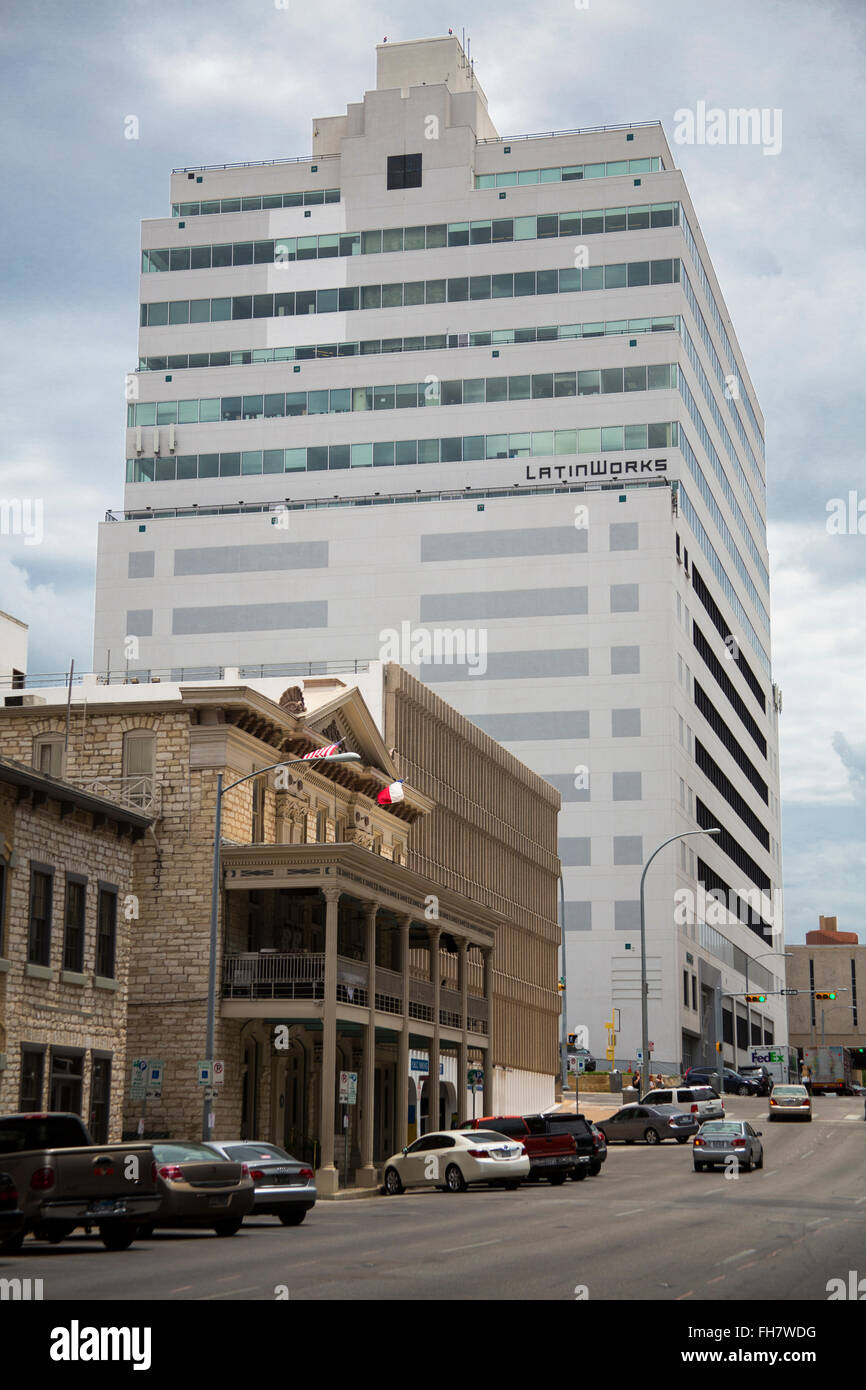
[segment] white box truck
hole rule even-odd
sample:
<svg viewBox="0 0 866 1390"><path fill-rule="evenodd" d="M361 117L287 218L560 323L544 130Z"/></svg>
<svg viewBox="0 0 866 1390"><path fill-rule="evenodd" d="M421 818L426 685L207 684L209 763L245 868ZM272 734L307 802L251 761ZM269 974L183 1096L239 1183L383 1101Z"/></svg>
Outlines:
<svg viewBox="0 0 866 1390"><path fill-rule="evenodd" d="M848 1049L838 1045L821 1045L803 1048L803 1068L808 1067L811 1073L812 1094L851 1094L852 1074L850 1056Z"/></svg>
<svg viewBox="0 0 866 1390"><path fill-rule="evenodd" d="M772 1084L787 1084L791 1082L799 1082L799 1068L796 1050L788 1045L767 1044L761 1047L753 1046L750 1052L751 1065L764 1067L769 1072Z"/></svg>

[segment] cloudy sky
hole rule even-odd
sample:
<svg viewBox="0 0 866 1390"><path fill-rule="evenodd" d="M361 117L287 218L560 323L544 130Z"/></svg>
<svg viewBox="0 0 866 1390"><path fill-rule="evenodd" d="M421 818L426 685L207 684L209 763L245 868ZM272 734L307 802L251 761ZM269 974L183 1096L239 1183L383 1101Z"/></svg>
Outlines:
<svg viewBox="0 0 866 1390"><path fill-rule="evenodd" d="M774 675L784 694L782 755L786 915L789 941L800 941L822 911L866 937L862 898L866 844L866 535L828 534L828 503L855 493L866 519L863 298L864 125L862 117L866 9L861 0L730 0L722 8L694 0L482 0L453 11L420 3L264 0L42 0L35 6L6 6L2 24L5 217L0 232L6 311L2 346L2 497L44 499L44 541L0 534L0 606L31 625L30 671L90 669L96 526L107 508L122 505L124 376L136 363L139 223L169 213L168 177L172 167L304 155L310 151L310 118L341 111L375 83L375 43L466 29L493 119L502 135L660 118L672 142L679 109L755 107L781 112L781 150L767 156L759 146L675 145L766 418L774 630ZM128 116L138 117L139 139L125 139Z"/></svg>

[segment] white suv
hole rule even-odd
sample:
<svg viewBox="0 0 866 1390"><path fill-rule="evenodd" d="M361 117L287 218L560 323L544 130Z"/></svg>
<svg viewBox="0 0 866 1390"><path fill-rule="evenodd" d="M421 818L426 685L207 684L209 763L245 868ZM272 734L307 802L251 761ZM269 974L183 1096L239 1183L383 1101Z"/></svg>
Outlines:
<svg viewBox="0 0 866 1390"><path fill-rule="evenodd" d="M701 1123L706 1120L725 1117L724 1102L712 1087L694 1085L654 1089L641 1098L641 1104L673 1104L685 1112L695 1115Z"/></svg>

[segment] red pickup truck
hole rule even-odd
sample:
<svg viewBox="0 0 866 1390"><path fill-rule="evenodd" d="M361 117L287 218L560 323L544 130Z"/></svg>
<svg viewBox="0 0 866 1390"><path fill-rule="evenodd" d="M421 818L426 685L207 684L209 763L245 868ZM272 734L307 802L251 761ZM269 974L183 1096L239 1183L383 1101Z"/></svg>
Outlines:
<svg viewBox="0 0 866 1390"><path fill-rule="evenodd" d="M522 1143L530 1160L529 1181L544 1177L553 1185L561 1185L577 1165L577 1150L574 1138L570 1132L550 1133L542 1116L488 1116L465 1122L459 1128L492 1130Z"/></svg>

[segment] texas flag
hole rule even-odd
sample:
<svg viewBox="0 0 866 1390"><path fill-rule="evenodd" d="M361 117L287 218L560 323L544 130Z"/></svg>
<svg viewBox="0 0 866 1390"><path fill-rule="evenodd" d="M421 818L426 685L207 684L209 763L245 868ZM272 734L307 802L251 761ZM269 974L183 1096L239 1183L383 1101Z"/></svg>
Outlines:
<svg viewBox="0 0 866 1390"><path fill-rule="evenodd" d="M403 784L402 779L391 784L378 793L377 798L378 804L384 806L402 801L404 798Z"/></svg>

